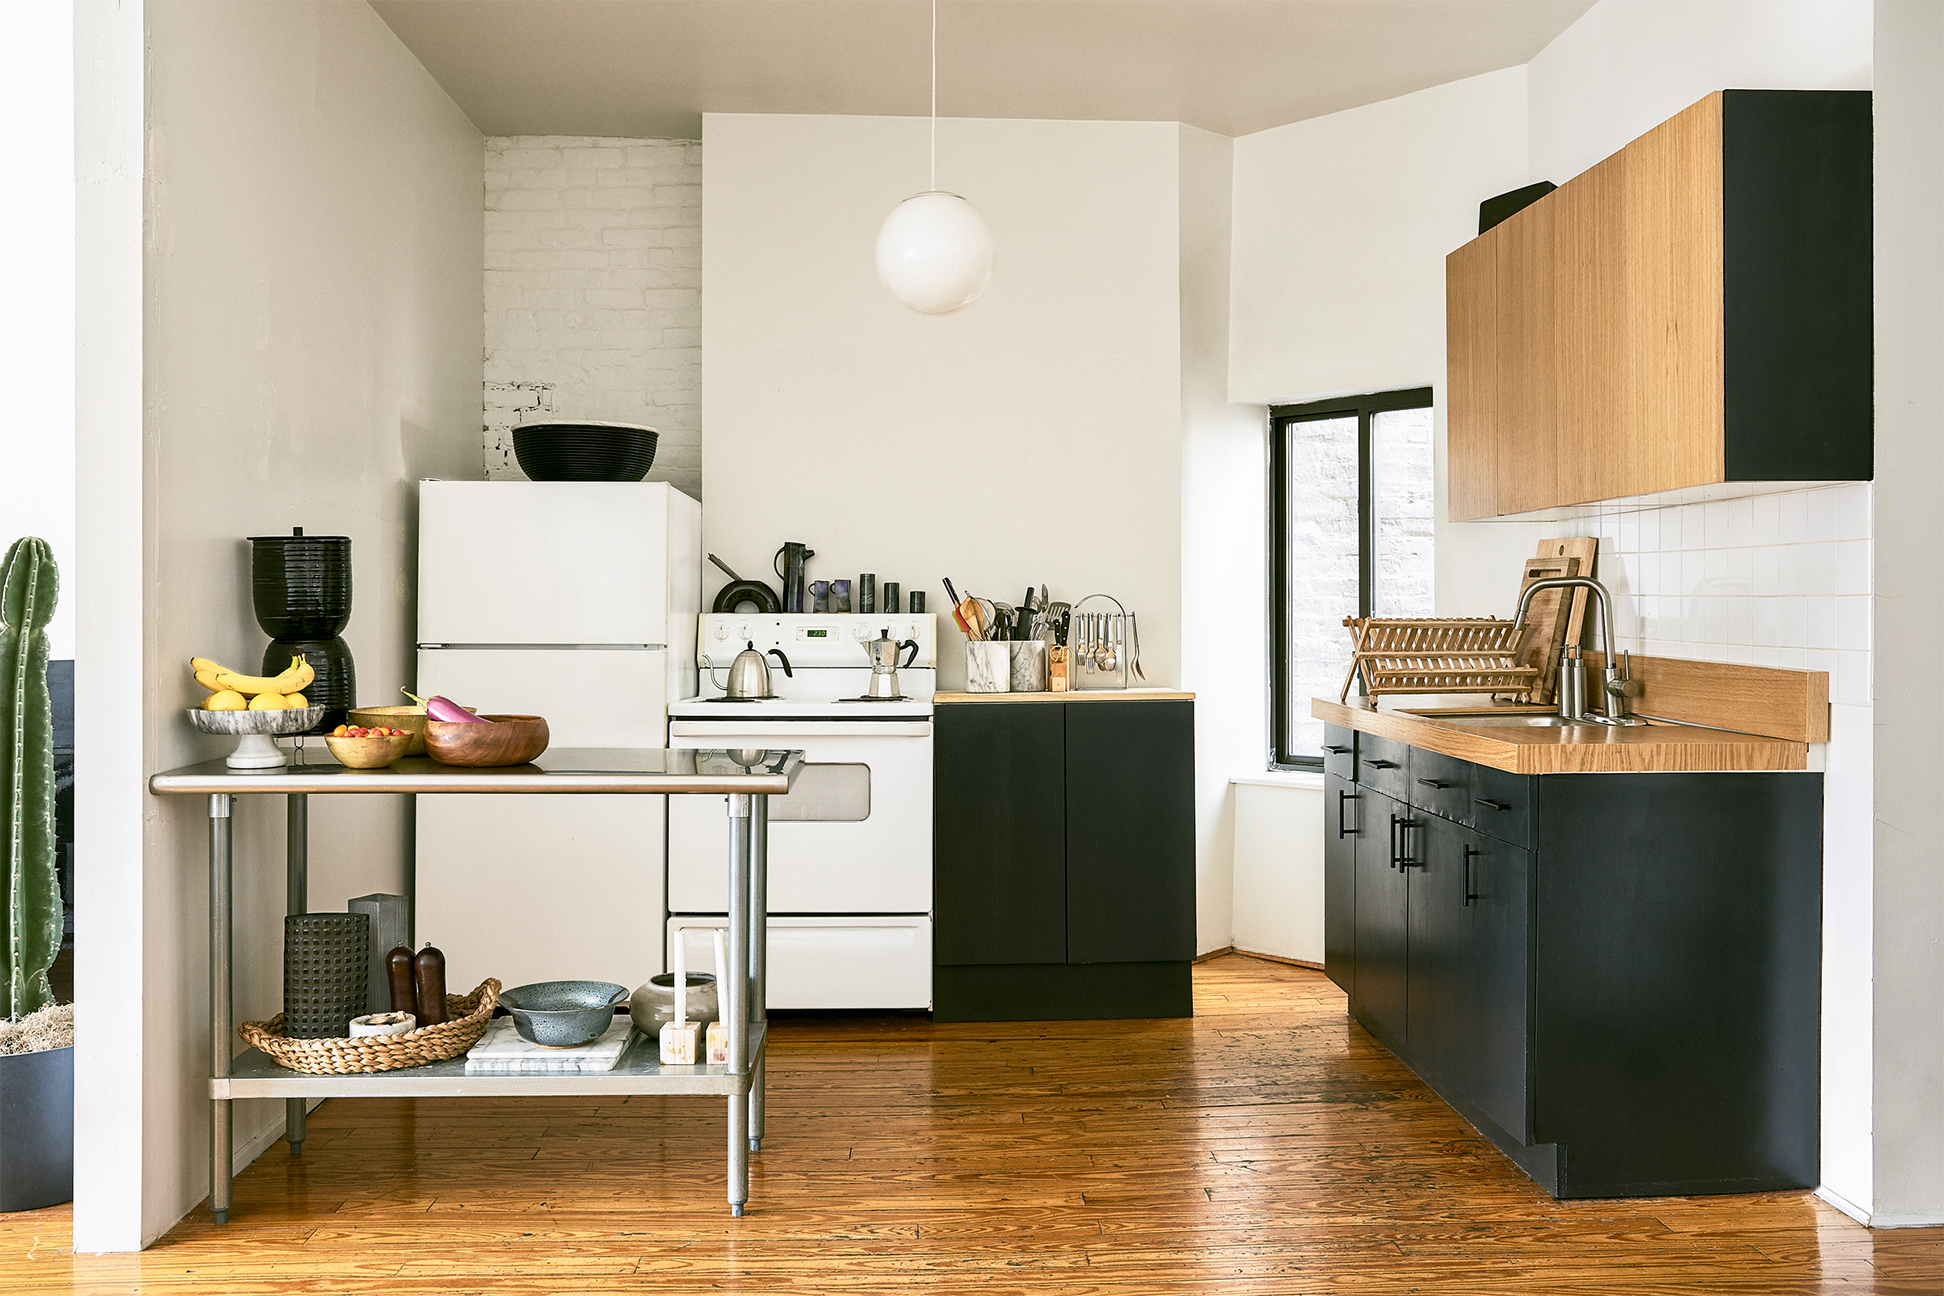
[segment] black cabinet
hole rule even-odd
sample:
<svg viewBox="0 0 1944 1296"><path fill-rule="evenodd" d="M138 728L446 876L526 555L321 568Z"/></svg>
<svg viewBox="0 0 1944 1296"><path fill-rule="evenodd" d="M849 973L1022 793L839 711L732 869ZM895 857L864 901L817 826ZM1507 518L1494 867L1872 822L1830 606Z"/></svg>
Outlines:
<svg viewBox="0 0 1944 1296"><path fill-rule="evenodd" d="M1821 775L1813 773L1736 773L1515 775L1361 734L1354 782L1325 779L1325 966L1349 995L1351 1014L1548 1190L1562 1198L1778 1190L1817 1183Z"/></svg>
<svg viewBox="0 0 1944 1296"><path fill-rule="evenodd" d="M1349 778L1325 773L1325 824L1324 847L1325 925L1325 974L1347 993L1354 994L1355 944L1355 851L1362 834L1365 798Z"/></svg>
<svg viewBox="0 0 1944 1296"><path fill-rule="evenodd" d="M1193 703L1185 700L1089 701L976 702L940 705L934 721L934 1016L945 1021L1191 1016L1191 965L1195 950Z"/></svg>

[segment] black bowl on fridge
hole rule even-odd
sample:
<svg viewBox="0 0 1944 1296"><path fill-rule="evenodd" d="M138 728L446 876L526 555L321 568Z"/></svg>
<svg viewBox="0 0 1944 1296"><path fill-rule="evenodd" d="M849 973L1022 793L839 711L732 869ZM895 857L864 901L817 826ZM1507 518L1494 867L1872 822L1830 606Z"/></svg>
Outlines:
<svg viewBox="0 0 1944 1296"><path fill-rule="evenodd" d="M514 427L512 434L515 456L524 474L532 481L615 482L640 482L653 465L659 436L655 428L623 423L578 421L570 422L553 421Z"/></svg>

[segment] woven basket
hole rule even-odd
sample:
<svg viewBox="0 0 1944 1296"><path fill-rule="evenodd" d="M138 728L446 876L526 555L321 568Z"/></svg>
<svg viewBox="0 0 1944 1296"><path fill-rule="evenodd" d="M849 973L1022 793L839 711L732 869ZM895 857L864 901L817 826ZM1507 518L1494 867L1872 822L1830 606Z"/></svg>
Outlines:
<svg viewBox="0 0 1944 1296"><path fill-rule="evenodd" d="M325 1075L375 1073L419 1066L449 1059L466 1052L480 1039L492 1017L502 985L497 979L489 978L464 997L446 996L449 1021L398 1035L352 1038L294 1039L282 1034L284 1019L282 1013L266 1022L244 1022L237 1030L242 1039L288 1070Z"/></svg>

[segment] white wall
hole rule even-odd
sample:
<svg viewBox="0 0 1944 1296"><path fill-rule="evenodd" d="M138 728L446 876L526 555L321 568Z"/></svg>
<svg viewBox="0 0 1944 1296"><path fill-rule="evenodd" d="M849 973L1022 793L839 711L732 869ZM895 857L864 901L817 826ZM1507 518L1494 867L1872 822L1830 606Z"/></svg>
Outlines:
<svg viewBox="0 0 1944 1296"><path fill-rule="evenodd" d="M227 744L191 732L177 712L200 697L185 664L195 652L248 667L264 650L248 596L248 535L287 533L290 526L353 538L355 606L348 632L365 698L391 697L412 675L415 480L427 476L477 476L482 297L482 137L367 5L290 3L152 3L148 9L149 251L145 267L145 557L148 567L143 756L150 771L220 756ZM81 873L145 871L144 944L123 983L145 988L142 1138L116 1159L143 1187L139 1233L123 1222L95 1245L130 1247L160 1234L207 1192L205 805L184 797L149 802L142 860L81 857ZM270 799L242 799L236 814L236 1010L240 1018L270 1016L280 1008L283 808ZM359 892L404 890L407 843L401 804L329 798L311 807L311 906L328 911ZM278 1131L281 1103L238 1104L237 1145L245 1150Z"/></svg>
<svg viewBox="0 0 1944 1296"><path fill-rule="evenodd" d="M701 494L700 395L702 148L694 141L548 136L491 137L485 143L485 469L488 479L525 479L512 455L510 428L550 412L555 416L648 424L661 432L650 480L670 482L693 497Z"/></svg>
<svg viewBox="0 0 1944 1296"><path fill-rule="evenodd" d="M1934 692L1908 686L1932 668L1944 629L1944 580L1932 564L1907 559L1944 551L1944 311L1944 5L1925 0L1887 0L1875 9L1877 446L1876 517L1876 674L1887 702L1875 717L1873 1146L1872 1222L1890 1225L1944 1223L1944 994L1944 881L1933 829L1944 806L1938 775L1938 734L1944 707Z"/></svg>
<svg viewBox="0 0 1944 1296"><path fill-rule="evenodd" d="M1324 961L1323 850L1327 822L1321 775L1282 775L1238 780L1231 789L1235 800L1233 946L1239 950L1318 964Z"/></svg>
<svg viewBox="0 0 1944 1296"><path fill-rule="evenodd" d="M939 582L1016 603L1028 584L1048 583L1056 599L1111 592L1137 613L1148 682L1171 686L1180 680L1182 424L1177 126L1157 123L941 120L939 186L964 194L984 215L997 238L997 268L986 295L961 313L929 318L900 306L878 282L871 259L878 226L897 203L926 184L926 124L922 119L708 114L704 117L703 339L704 546L747 576L769 579L772 553L787 539L812 545L811 579L875 575L925 593L940 622L940 687L963 687L963 654ZM705 599L725 580L710 567Z"/></svg>
<svg viewBox="0 0 1944 1296"><path fill-rule="evenodd" d="M1204 952L1231 944L1236 811L1230 776L1263 770L1267 732L1262 702L1267 680L1266 609L1264 595L1264 417L1262 408L1227 401L1233 183L1233 141L1186 125L1180 130L1181 353L1182 683L1196 694L1196 802L1199 948Z"/></svg>
<svg viewBox="0 0 1944 1296"><path fill-rule="evenodd" d="M1475 235L1478 201L1526 183L1526 89L1524 68L1515 68L1239 138L1234 145L1234 212L1229 397L1258 406L1341 394L1429 385L1434 392L1436 602L1438 615L1511 615L1522 561L1533 554L1540 535L1561 533L1534 523L1450 523L1445 502L1444 257ZM1258 952L1320 962L1321 889L1291 892L1306 911L1284 925L1245 911L1255 897L1284 894L1303 845L1273 855L1241 846L1270 840L1263 827L1237 821L1234 866L1236 940L1246 928L1268 942L1278 931L1319 933L1313 943L1251 946ZM1227 581L1252 588L1253 609L1266 604L1265 527L1258 512L1226 518L1227 535L1184 556L1184 584ZM1250 455L1238 446L1223 469L1239 510L1254 509L1267 492L1265 442L1259 424ZM1222 775L1260 776L1267 765L1267 651L1245 660L1253 675L1256 746ZM1296 781L1285 790L1258 789L1244 805L1279 818L1320 816L1321 793ZM1237 631L1245 653L1266 642L1260 619Z"/></svg>
<svg viewBox="0 0 1944 1296"><path fill-rule="evenodd" d="M52 658L74 658L75 493L73 425L75 413L75 200L73 11L68 3L10 3L0 10L9 64L0 82L0 119L10 123L5 185L10 196L0 206L0 297L0 389L7 393L7 426L0 476L0 554L20 536L37 535L50 543L65 586L48 631Z"/></svg>

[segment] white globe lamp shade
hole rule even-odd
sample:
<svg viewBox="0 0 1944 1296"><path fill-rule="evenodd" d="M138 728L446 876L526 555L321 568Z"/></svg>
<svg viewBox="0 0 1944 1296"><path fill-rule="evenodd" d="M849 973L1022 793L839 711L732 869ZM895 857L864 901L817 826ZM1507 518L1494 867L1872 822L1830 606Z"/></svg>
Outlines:
<svg viewBox="0 0 1944 1296"><path fill-rule="evenodd" d="M881 227L876 242L876 266L883 283L900 302L914 310L934 316L954 312L972 303L984 292L990 280L994 261L994 238L984 220L970 203L955 194L931 191L909 197L891 212Z"/></svg>

